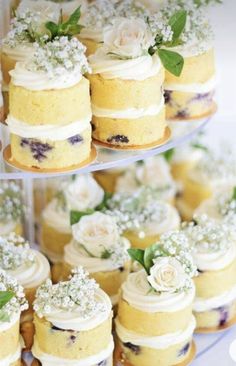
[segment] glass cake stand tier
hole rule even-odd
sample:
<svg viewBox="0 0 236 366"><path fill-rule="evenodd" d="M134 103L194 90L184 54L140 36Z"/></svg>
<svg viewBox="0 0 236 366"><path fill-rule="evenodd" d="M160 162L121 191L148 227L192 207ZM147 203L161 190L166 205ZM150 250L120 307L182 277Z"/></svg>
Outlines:
<svg viewBox="0 0 236 366"><path fill-rule="evenodd" d="M160 154L168 150L176 147L187 142L197 135L210 121L212 117L210 117L194 121L178 121L169 122L169 127L171 131L171 137L167 142L160 146L147 150L117 150L96 146L97 152L97 159L91 164L79 169L72 170L65 172L50 173L34 172L27 172L13 167L4 161L3 154L2 155L4 148L8 145L7 127L3 125L1 127L1 141L5 142L2 147L1 158L0 179L13 179L36 178L43 178L79 173L84 173L113 168L118 168L149 157Z"/></svg>

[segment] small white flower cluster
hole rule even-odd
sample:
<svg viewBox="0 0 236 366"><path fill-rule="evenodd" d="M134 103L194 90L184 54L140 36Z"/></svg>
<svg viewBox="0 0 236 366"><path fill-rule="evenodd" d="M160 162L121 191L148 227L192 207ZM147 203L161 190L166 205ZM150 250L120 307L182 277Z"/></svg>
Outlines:
<svg viewBox="0 0 236 366"><path fill-rule="evenodd" d="M114 4L115 3L109 0L95 0L88 4L87 8L86 9L86 13L82 15L81 22L86 28L91 28L100 29L107 25L111 23L112 17L113 19L116 15Z"/></svg>
<svg viewBox="0 0 236 366"><path fill-rule="evenodd" d="M57 77L62 75L66 73L77 72L83 74L91 71L89 66L85 55L86 47L74 37L70 39L64 36L62 37L57 37L52 41L46 43L43 45L35 44L36 49L32 60L28 66L30 71L40 71L45 73L51 78Z"/></svg>
<svg viewBox="0 0 236 366"><path fill-rule="evenodd" d="M159 196L157 192L149 187L144 186L136 191L131 195L123 193L116 193L108 202L108 210L106 210L106 214L113 216L115 218L121 233L127 230L143 231L142 230L146 223L153 222L160 222L166 219L167 213L167 208L165 203L161 201L157 201Z"/></svg>
<svg viewBox="0 0 236 366"><path fill-rule="evenodd" d="M7 270L14 270L25 264L30 266L34 262L35 256L30 250L29 243L25 239L20 236L16 235L15 233L11 233L8 237L0 237L0 268Z"/></svg>
<svg viewBox="0 0 236 366"><path fill-rule="evenodd" d="M123 266L130 258L128 254L127 249L126 240L121 240L124 238L121 238L118 242L110 246L110 248L104 253L107 253L107 257L109 258L116 268L119 268Z"/></svg>
<svg viewBox="0 0 236 366"><path fill-rule="evenodd" d="M118 0L115 4L116 16L120 17L131 18L141 18L145 20L145 22L150 14L150 13L146 7L141 3L137 1L133 0Z"/></svg>
<svg viewBox="0 0 236 366"><path fill-rule="evenodd" d="M191 249L190 243L187 237L184 232L178 231L171 231L162 235L159 242L159 249L155 253L156 256L171 256L177 259L181 264L186 274L191 278L197 275L197 268L194 262L191 252L192 248Z"/></svg>
<svg viewBox="0 0 236 366"><path fill-rule="evenodd" d="M148 18L148 22L152 33L154 36L158 35L162 40L164 42L172 42L173 32L170 25L169 25L167 20L165 16L160 12L154 14Z"/></svg>
<svg viewBox="0 0 236 366"><path fill-rule="evenodd" d="M236 215L236 200L232 198L231 192L227 192L225 193L221 192L216 198L217 204L218 209L221 215L224 216L229 215L227 214L232 214Z"/></svg>
<svg viewBox="0 0 236 366"><path fill-rule="evenodd" d="M196 224L192 222L188 224L184 223L183 225L183 229L189 240L192 246L192 250L196 252L203 253L209 253L228 250L232 244L233 232L233 228L225 222L218 223L210 219L207 215L203 214L204 215L194 216Z"/></svg>
<svg viewBox="0 0 236 366"><path fill-rule="evenodd" d="M180 35L180 39L184 44L191 45L197 47L199 52L204 51L207 43L211 42L213 39L213 32L206 15L204 8L199 8L193 0L168 0L167 4L165 4L161 10L161 14L168 20L175 12L183 9L187 11L187 21L186 26L181 36Z"/></svg>
<svg viewBox="0 0 236 366"><path fill-rule="evenodd" d="M70 280L53 285L49 279L42 285L38 289L36 293L36 299L34 302L34 309L38 316L42 317L46 316L54 311L54 309L59 309L66 312L75 311L83 318L87 318L100 311L105 311L104 305L96 299L96 292L99 287L95 280L89 278L89 274L81 266L72 271L72 275Z"/></svg>
<svg viewBox="0 0 236 366"><path fill-rule="evenodd" d="M19 285L15 279L6 274L6 272L2 270L0 270L0 291L8 291L13 293L14 295L10 301L0 309L0 318L2 319L6 319L21 311L28 309L28 305L24 292L23 287Z"/></svg>
<svg viewBox="0 0 236 366"><path fill-rule="evenodd" d="M16 221L23 217L22 216L24 212L24 206L22 200L21 190L19 185L12 181L8 182L9 181L1 181L0 184L0 221L3 222Z"/></svg>
<svg viewBox="0 0 236 366"><path fill-rule="evenodd" d="M8 46L14 49L17 45L22 44L34 43L36 39L35 38L38 26L40 22L40 13L31 11L27 9L26 11L18 13L16 15L11 21L11 28L6 37L3 41L3 44Z"/></svg>

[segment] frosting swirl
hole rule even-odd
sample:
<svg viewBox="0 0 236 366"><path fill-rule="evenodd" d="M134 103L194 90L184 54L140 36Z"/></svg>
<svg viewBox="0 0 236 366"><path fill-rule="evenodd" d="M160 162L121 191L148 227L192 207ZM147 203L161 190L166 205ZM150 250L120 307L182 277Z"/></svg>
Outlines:
<svg viewBox="0 0 236 366"><path fill-rule="evenodd" d="M7 45L8 44L3 44L2 48L2 52L7 55L12 59L18 62L23 62L29 60L33 55L35 50L33 42L32 44L24 42L25 43L19 44L15 47L14 48Z"/></svg>
<svg viewBox="0 0 236 366"><path fill-rule="evenodd" d="M52 227L58 231L58 232L70 234L71 230L69 214L67 210L63 210L59 205L57 199L53 199L46 207L43 212L43 218L46 224Z"/></svg>
<svg viewBox="0 0 236 366"><path fill-rule="evenodd" d="M226 267L232 263L235 260L236 256L236 248L235 243L231 243L233 244L226 250L221 250L214 252L206 252L198 250L194 251L193 254L194 259L198 269L204 271L215 271L220 270Z"/></svg>
<svg viewBox="0 0 236 366"><path fill-rule="evenodd" d="M129 303L133 307L141 311L146 312L174 312L183 309L188 306L190 306L193 301L195 293L194 285L192 282L192 287L189 291L185 292L153 294L154 293L150 293L150 286L147 280L147 276L144 270L135 273L131 273L128 277L126 281L122 286L122 295L123 299Z"/></svg>

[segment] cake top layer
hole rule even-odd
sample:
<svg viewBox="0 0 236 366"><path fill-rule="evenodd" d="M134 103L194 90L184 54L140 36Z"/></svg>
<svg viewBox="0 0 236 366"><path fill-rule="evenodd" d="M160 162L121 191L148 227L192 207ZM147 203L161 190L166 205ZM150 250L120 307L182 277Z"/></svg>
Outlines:
<svg viewBox="0 0 236 366"><path fill-rule="evenodd" d="M88 213L83 216L79 215L78 217L79 221L72 226L72 231L75 242L74 243L74 247L78 249L78 255L102 260L102 262L111 262L111 267L116 268L122 267L129 259L127 250L130 246L128 240L120 236L116 220L112 217L100 212Z"/></svg>
<svg viewBox="0 0 236 366"><path fill-rule="evenodd" d="M109 318L111 311L111 303L108 296L101 290L96 282L88 277L88 273L84 271L82 267L78 267L72 271L72 275L68 281L62 282L55 285L52 284L51 280L47 280L44 284L39 287L36 294L36 299L34 303L34 310L40 318L44 317L55 326L61 329L70 330L86 330L94 328Z"/></svg>
<svg viewBox="0 0 236 366"><path fill-rule="evenodd" d="M27 301L26 301L22 286L18 285L17 281L8 275L4 272L6 271L0 270L0 299L1 297L0 306L0 323L6 322L10 322L14 316L18 314L22 311L27 309L28 307Z"/></svg>
<svg viewBox="0 0 236 366"><path fill-rule="evenodd" d="M0 181L0 222L4 223L15 222L19 221L21 219L24 212L24 208L20 186L14 182L6 181Z"/></svg>
<svg viewBox="0 0 236 366"><path fill-rule="evenodd" d="M127 230L139 231L142 238L143 229L146 233L150 231L150 235L157 233L163 232L163 225L168 221L168 225L172 225L176 228L179 222L179 217L176 210L171 206L169 204L159 200L159 192L157 192L151 188L143 186L131 195L124 193L116 193L108 202L108 210L105 212L116 218L121 233ZM154 228L149 225L154 224Z"/></svg>

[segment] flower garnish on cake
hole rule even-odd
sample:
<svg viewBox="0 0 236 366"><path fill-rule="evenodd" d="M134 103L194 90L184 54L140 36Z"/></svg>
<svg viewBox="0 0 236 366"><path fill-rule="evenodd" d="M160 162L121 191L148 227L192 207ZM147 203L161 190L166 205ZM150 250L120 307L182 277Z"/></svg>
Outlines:
<svg viewBox="0 0 236 366"><path fill-rule="evenodd" d="M111 320L112 314L111 307L111 303L108 296L102 291L93 279L89 279L88 274L81 266L73 270L72 275L68 281L53 285L51 281L47 280L38 290L34 304L35 316L35 336L34 345L32 351L35 357L44 363L48 360L60 363L73 362L73 365L94 364L110 359L113 349L113 342L111 334ZM60 348L52 347L53 342L60 342ZM42 332L46 335L42 338Z"/></svg>
<svg viewBox="0 0 236 366"><path fill-rule="evenodd" d="M23 197L22 196L20 186L16 183L12 181L1 181L0 184L0 235L7 235L14 231L20 234L22 230L22 226L21 225L23 217L24 211Z"/></svg>
<svg viewBox="0 0 236 366"><path fill-rule="evenodd" d="M131 195L123 193L116 193L108 202L106 213L116 218L120 230L129 240L132 246L145 248L159 239L160 235L169 230L174 230L179 228L180 220L177 210L169 204L163 201L159 200L159 193L149 187L143 186Z"/></svg>
<svg viewBox="0 0 236 366"><path fill-rule="evenodd" d="M226 222L217 222L204 215L194 217L196 223L185 224L184 227L185 234L187 235L192 246L192 251L199 275L194 280L196 287L196 297L194 303L194 310L198 328L213 328L225 325L230 320L235 316L236 290L236 283L235 279L236 271L236 257L235 234L235 228L230 225Z"/></svg>

